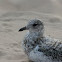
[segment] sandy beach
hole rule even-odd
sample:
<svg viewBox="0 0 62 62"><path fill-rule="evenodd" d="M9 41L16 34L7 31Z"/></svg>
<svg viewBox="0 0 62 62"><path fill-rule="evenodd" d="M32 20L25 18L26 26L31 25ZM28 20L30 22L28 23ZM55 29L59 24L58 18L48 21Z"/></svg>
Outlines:
<svg viewBox="0 0 62 62"><path fill-rule="evenodd" d="M21 44L24 37L27 31L22 32L18 32L19 29L27 24L29 20L37 18L35 19L39 19L44 22L45 28L45 34L43 35L51 36L52 38L56 38L62 40L62 0L0 0L0 62L28 62L28 58L27 57L23 51L22 46Z"/></svg>

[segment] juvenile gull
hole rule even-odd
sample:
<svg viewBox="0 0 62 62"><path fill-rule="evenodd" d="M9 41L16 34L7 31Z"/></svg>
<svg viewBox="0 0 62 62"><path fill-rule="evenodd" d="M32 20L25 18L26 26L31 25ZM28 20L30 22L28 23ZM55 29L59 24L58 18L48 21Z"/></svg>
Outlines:
<svg viewBox="0 0 62 62"><path fill-rule="evenodd" d="M34 20L30 20L27 25L27 26L24 27L19 30L19 31L28 30L29 30L25 37L23 41L23 47L25 52L28 56L29 60L33 61L34 62L62 62L62 41L48 37L49 36L46 37L42 34L44 34L44 26L43 22L37 19L32 19Z"/></svg>

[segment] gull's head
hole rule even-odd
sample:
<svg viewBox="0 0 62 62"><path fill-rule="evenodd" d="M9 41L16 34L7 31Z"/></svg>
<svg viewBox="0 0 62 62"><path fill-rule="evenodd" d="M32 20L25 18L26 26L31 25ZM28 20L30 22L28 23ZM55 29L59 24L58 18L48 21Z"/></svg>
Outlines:
<svg viewBox="0 0 62 62"><path fill-rule="evenodd" d="M43 31L44 27L44 26L43 22L37 19L32 19L34 20L30 20L27 25L27 26L24 27L19 30L19 31L28 30L30 31L28 32L38 32Z"/></svg>

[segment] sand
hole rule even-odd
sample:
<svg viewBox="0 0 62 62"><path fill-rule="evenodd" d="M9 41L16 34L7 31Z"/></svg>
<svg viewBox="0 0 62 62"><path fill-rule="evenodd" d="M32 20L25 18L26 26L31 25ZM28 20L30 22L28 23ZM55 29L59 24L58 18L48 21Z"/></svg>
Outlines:
<svg viewBox="0 0 62 62"><path fill-rule="evenodd" d="M37 18L35 19L39 19L44 22L45 28L45 34L43 35L48 35L54 38L56 38L62 40L62 0L0 0L0 62L28 62L28 59L26 55L24 54L21 43L22 43L23 38L27 31L22 32L18 32L18 30L22 27L26 25L29 20Z"/></svg>

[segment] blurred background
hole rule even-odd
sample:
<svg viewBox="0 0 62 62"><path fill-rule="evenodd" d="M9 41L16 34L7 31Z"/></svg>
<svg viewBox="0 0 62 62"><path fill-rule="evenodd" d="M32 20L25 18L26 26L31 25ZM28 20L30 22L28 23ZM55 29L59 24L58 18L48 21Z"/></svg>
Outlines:
<svg viewBox="0 0 62 62"><path fill-rule="evenodd" d="M0 0L0 10L9 11L35 11L47 13L51 13L55 14L53 13L62 14L61 12L62 10L62 6L61 8L62 4L62 0Z"/></svg>
<svg viewBox="0 0 62 62"><path fill-rule="evenodd" d="M27 57L23 51L21 44L24 37L27 31L22 32L18 32L19 29L27 24L29 20L34 19L39 19L44 22L45 28L45 34L43 35L47 35L53 38L56 38L62 40L62 0L0 0L0 62L4 62L2 61L9 62L28 62L28 58Z"/></svg>
<svg viewBox="0 0 62 62"><path fill-rule="evenodd" d="M62 0L0 0L0 11L34 11L44 13L48 13L55 14L62 15L62 11L61 13L62 9Z"/></svg>

